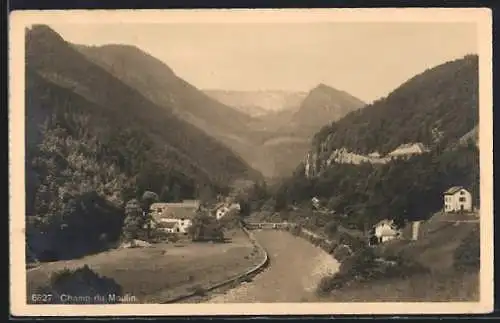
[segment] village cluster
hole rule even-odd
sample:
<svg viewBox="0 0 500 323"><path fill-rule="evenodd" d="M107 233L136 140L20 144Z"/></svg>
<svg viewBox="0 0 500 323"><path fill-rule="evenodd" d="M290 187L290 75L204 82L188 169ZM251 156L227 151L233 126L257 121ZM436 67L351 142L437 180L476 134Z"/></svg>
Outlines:
<svg viewBox="0 0 500 323"><path fill-rule="evenodd" d="M233 202L229 197L227 199L220 201L210 208L205 208L199 200L183 200L182 202L172 203L153 203L150 207L150 214L153 220L153 225L162 230L169 233L174 233L187 234L189 227L193 224L193 219L198 212L204 211L218 220L229 214L234 214L240 212L240 207L239 203Z"/></svg>

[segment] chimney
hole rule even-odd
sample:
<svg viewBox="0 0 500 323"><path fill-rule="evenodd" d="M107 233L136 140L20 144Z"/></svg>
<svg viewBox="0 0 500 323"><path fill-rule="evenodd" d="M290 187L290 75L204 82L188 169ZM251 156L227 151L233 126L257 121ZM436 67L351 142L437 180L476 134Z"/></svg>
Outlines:
<svg viewBox="0 0 500 323"><path fill-rule="evenodd" d="M420 221L413 221L412 224L412 240L416 241L417 240L418 240L419 231Z"/></svg>

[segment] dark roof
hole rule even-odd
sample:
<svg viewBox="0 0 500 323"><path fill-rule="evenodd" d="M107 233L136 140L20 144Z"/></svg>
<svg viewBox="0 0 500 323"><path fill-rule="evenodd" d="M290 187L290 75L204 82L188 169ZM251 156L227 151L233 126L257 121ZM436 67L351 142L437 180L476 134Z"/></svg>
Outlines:
<svg viewBox="0 0 500 323"><path fill-rule="evenodd" d="M158 225L158 227L163 228L174 228L177 224L177 222L159 222Z"/></svg>
<svg viewBox="0 0 500 323"><path fill-rule="evenodd" d="M160 218L184 219L191 219L195 217L197 209L197 207L189 206L169 206L161 213Z"/></svg>
<svg viewBox="0 0 500 323"><path fill-rule="evenodd" d="M462 189L464 188L461 186L454 186L450 188L443 193L446 195L455 194L457 192Z"/></svg>

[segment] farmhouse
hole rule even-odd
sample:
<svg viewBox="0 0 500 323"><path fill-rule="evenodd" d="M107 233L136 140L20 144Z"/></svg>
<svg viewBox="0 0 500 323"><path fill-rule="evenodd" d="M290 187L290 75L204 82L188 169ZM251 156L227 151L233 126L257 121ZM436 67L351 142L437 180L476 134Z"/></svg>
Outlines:
<svg viewBox="0 0 500 323"><path fill-rule="evenodd" d="M387 155L390 157L393 158L407 158L425 153L429 151L422 143L411 143L409 144L405 144L401 145Z"/></svg>
<svg viewBox="0 0 500 323"><path fill-rule="evenodd" d="M186 234L188 229L192 224L192 220L195 215L200 208L200 205L198 201L185 201L187 202L175 203L156 203L152 204L150 210L153 217L158 224L163 223L176 223L178 227L172 227L178 232Z"/></svg>
<svg viewBox="0 0 500 323"><path fill-rule="evenodd" d="M472 197L470 193L466 189L461 186L453 186L444 192L444 212L448 213L452 212L465 211L472 211Z"/></svg>
<svg viewBox="0 0 500 323"><path fill-rule="evenodd" d="M401 236L401 232L395 225L393 220L382 220L374 226L370 232L370 239L369 244L374 245L386 242L392 240Z"/></svg>
<svg viewBox="0 0 500 323"><path fill-rule="evenodd" d="M162 221L157 224L157 226L160 230L161 229L166 232L173 233L179 233L180 231L180 229L178 221Z"/></svg>

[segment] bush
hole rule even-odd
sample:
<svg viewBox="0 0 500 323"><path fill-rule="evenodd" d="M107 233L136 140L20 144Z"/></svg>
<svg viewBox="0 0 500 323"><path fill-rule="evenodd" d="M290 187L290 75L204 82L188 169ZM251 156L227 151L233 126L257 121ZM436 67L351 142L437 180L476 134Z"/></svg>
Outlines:
<svg viewBox="0 0 500 323"><path fill-rule="evenodd" d="M382 278L407 278L416 274L428 273L430 270L419 263L403 257L391 257L386 260L394 264L385 267L381 274Z"/></svg>
<svg viewBox="0 0 500 323"><path fill-rule="evenodd" d="M169 233L168 236L168 241L174 243L178 242L180 238L179 237L176 233Z"/></svg>
<svg viewBox="0 0 500 323"><path fill-rule="evenodd" d="M363 277L368 276L370 269L376 267L375 259L375 255L372 249L366 248L361 250L349 257L343 260L339 268L339 275L347 275Z"/></svg>
<svg viewBox="0 0 500 323"><path fill-rule="evenodd" d="M334 238L338 231L338 225L336 221L331 221L327 223L323 230L327 237L330 238Z"/></svg>
<svg viewBox="0 0 500 323"><path fill-rule="evenodd" d="M330 275L322 278L320 280L316 288L316 294L319 296L325 296L329 294L332 290L339 288L342 286L342 280L339 276L335 275Z"/></svg>
<svg viewBox="0 0 500 323"><path fill-rule="evenodd" d="M339 245L334 249L333 254L334 257L337 261L342 262L346 259L352 255L351 251L347 246L343 245Z"/></svg>
<svg viewBox="0 0 500 323"><path fill-rule="evenodd" d="M52 294L51 304L61 304L70 302L96 304L97 303L118 303L118 299L108 298L108 294L117 297L124 295L121 286L117 282L110 278L99 275L93 271L86 265L75 270L64 269L56 272L51 275L49 283L39 288L36 293L45 294ZM68 295L79 297L78 300L69 300L59 296ZM95 296L103 296L103 298Z"/></svg>
<svg viewBox="0 0 500 323"><path fill-rule="evenodd" d="M196 241L203 242L209 241L224 242L224 234L223 229L220 223L214 218L205 214L198 214L193 220L193 224L189 228L189 234L191 237L192 241Z"/></svg>
<svg viewBox="0 0 500 323"><path fill-rule="evenodd" d="M335 242L331 241L332 242L325 242L324 247L323 245L323 250L328 253L333 255L337 247L337 244Z"/></svg>
<svg viewBox="0 0 500 323"><path fill-rule="evenodd" d="M366 246L366 242L361 239L353 236L347 233L341 233L338 238L339 244L343 244L347 245L355 252L358 250L364 249Z"/></svg>
<svg viewBox="0 0 500 323"><path fill-rule="evenodd" d="M165 230L157 229L152 229L150 233L150 242L158 243L163 242L167 242L169 239L170 234L169 233L164 231Z"/></svg>

